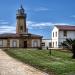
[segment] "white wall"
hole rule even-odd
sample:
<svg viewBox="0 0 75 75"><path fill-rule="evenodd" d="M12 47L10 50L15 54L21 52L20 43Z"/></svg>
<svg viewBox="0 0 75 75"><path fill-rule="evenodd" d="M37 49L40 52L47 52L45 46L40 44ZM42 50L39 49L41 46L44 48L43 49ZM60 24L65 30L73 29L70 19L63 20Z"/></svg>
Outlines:
<svg viewBox="0 0 75 75"><path fill-rule="evenodd" d="M58 39L59 35L58 37L59 31L60 30L56 27L54 27L54 29L52 31L52 46L53 48L57 48L58 46ZM54 32L54 36L53 38L53 34ZM57 32L57 37L56 35ZM53 45L53 43L54 43L54 44Z"/></svg>
<svg viewBox="0 0 75 75"><path fill-rule="evenodd" d="M3 40L3 47L7 47L7 40Z"/></svg>
<svg viewBox="0 0 75 75"><path fill-rule="evenodd" d="M13 41L16 41L17 45L16 43L16 47L19 47L19 40L17 39L10 39L9 43L10 41L10 47L13 47ZM7 46L7 40L3 39L5 40L0 40L0 45L2 44L2 46L1 45L0 47L8 47Z"/></svg>
<svg viewBox="0 0 75 75"><path fill-rule="evenodd" d="M53 48L57 48L62 47L60 45L62 44L60 43L64 41L68 38L75 39L75 31L69 31L68 29L67 34L67 36L64 36L64 31L62 30L63 31L58 31L60 30L56 27L54 27L54 29L52 31L52 46ZM53 35L53 31L54 33L54 38ZM56 35L56 31L57 33L57 38ZM54 41L54 46L53 44ZM56 44L57 41L57 46Z"/></svg>
<svg viewBox="0 0 75 75"><path fill-rule="evenodd" d="M64 41L68 38L75 39L75 31L67 31L67 36L64 36L64 31L59 31L59 36L58 40L59 38L59 43L60 43ZM61 44L59 44L59 45L60 45Z"/></svg>
<svg viewBox="0 0 75 75"><path fill-rule="evenodd" d="M40 47L40 39L32 39L32 47Z"/></svg>
<svg viewBox="0 0 75 75"><path fill-rule="evenodd" d="M17 45L16 43L17 46L15 47L19 47L19 40L17 39L10 39L10 47L13 47L13 41L16 41Z"/></svg>
<svg viewBox="0 0 75 75"><path fill-rule="evenodd" d="M7 47L7 40L0 40L0 47Z"/></svg>
<svg viewBox="0 0 75 75"><path fill-rule="evenodd" d="M75 39L75 31L67 31L67 37L63 36L64 32L65 31L59 31L59 38L68 38Z"/></svg>
<svg viewBox="0 0 75 75"><path fill-rule="evenodd" d="M7 47L7 40L0 40L0 47Z"/></svg>
<svg viewBox="0 0 75 75"><path fill-rule="evenodd" d="M46 47L50 48L49 43L51 43L51 40L49 39L42 39L42 43L46 44L45 45L41 47L44 48L48 48Z"/></svg>

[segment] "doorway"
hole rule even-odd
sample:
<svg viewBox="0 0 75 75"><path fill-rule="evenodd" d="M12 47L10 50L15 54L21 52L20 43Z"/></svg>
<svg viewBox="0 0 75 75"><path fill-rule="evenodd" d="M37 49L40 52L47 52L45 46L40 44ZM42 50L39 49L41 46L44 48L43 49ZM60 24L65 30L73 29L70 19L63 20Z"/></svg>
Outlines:
<svg viewBox="0 0 75 75"><path fill-rule="evenodd" d="M24 41L24 48L27 48L27 41Z"/></svg>

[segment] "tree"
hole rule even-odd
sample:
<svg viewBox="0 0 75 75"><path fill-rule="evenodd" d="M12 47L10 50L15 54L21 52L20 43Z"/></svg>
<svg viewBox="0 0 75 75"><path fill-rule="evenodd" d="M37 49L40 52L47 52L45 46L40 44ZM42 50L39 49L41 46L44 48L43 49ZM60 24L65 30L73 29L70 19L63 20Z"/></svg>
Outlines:
<svg viewBox="0 0 75 75"><path fill-rule="evenodd" d="M73 39L65 39L67 40L60 44L62 45L62 46L70 50L73 54L73 56L71 57L75 58L75 39L71 40Z"/></svg>

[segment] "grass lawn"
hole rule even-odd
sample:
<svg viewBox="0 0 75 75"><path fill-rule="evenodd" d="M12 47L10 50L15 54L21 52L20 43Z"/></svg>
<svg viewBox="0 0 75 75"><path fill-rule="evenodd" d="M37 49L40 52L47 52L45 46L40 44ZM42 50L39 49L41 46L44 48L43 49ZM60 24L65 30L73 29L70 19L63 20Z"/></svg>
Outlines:
<svg viewBox="0 0 75 75"><path fill-rule="evenodd" d="M75 75L75 60L71 58L72 56L72 54L70 53L68 53L57 51L52 50L52 54L50 55L48 50L44 50L30 49L18 49L14 48L16 49L10 49L6 50L6 54L7 53L13 57L18 59L19 60L20 60L37 68L47 72L50 73L52 72L56 75Z"/></svg>

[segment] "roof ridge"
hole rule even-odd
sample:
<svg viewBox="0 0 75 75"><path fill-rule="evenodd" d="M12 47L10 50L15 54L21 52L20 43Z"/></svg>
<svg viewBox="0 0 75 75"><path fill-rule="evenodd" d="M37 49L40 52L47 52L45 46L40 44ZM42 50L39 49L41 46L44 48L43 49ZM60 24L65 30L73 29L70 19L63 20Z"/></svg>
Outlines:
<svg viewBox="0 0 75 75"><path fill-rule="evenodd" d="M75 31L75 26L74 26L68 25L70 26L66 25L67 26L63 25L56 25L56 27L60 30L66 30Z"/></svg>

